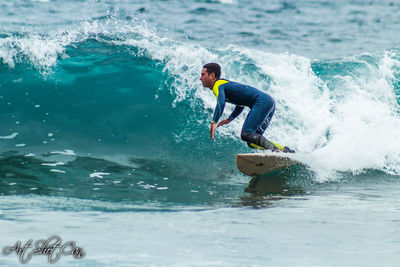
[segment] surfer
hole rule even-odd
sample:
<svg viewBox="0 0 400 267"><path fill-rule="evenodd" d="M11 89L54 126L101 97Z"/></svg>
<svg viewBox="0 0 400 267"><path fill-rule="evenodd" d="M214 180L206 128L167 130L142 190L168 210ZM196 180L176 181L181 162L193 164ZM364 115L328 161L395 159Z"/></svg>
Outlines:
<svg viewBox="0 0 400 267"><path fill-rule="evenodd" d="M221 73L221 67L216 63L208 63L203 66L200 79L203 85L213 91L217 99L217 104L214 113L213 120L211 121L210 132L211 139L215 141L214 135L216 128L229 123L235 119L243 110L245 106L249 107L250 111L247 116L243 125L241 133L241 139L247 142L248 146L253 148L294 153L290 148L281 146L266 139L263 135L269 124L275 110L275 102L271 96L253 87L224 79L220 79ZM226 101L227 102L237 105L228 118L224 119L217 125L217 123L223 113Z"/></svg>

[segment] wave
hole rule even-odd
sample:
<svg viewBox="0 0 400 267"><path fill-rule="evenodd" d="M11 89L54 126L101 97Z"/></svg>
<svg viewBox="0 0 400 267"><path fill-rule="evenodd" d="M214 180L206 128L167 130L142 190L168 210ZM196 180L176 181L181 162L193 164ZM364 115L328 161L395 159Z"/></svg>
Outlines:
<svg viewBox="0 0 400 267"><path fill-rule="evenodd" d="M277 102L277 112L265 136L296 149L298 158L309 166L318 181L335 180L340 172L361 173L366 170L373 169L396 175L400 175L399 76L399 50L386 51L383 55L363 54L335 60L314 61L308 58L288 53L276 54L232 45L212 50L194 43L177 41L159 36L145 24L131 25L124 22L111 23L85 22L78 29L66 30L47 35L24 34L26 35L4 34L0 37L1 79L1 135L14 137L0 140L3 151L17 150L25 154L42 154L50 151L71 149L81 156L89 155L98 158L110 158L123 162L126 158L138 156L148 159L166 158L179 169L191 170L186 175L220 177L225 172L236 172L233 160L236 153L252 151L238 139L245 113L227 127L218 129L217 142L213 143L208 138L209 121L216 99L209 90L201 87L199 76L202 65L212 61L221 63L224 78L252 85L271 94ZM227 106L227 113L233 109Z"/></svg>

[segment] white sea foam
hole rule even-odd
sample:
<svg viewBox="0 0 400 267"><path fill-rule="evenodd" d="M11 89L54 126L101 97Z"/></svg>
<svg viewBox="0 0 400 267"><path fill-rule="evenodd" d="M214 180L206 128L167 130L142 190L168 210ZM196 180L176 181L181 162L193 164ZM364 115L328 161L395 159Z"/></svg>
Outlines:
<svg viewBox="0 0 400 267"><path fill-rule="evenodd" d="M55 169L51 169L50 171L52 172L59 173L66 173L66 171Z"/></svg>
<svg viewBox="0 0 400 267"><path fill-rule="evenodd" d="M108 175L110 175L110 173L100 172L94 172L90 174L90 178L103 178L103 176Z"/></svg>
<svg viewBox="0 0 400 267"><path fill-rule="evenodd" d="M0 139L13 139L19 134L16 132L14 133L10 134L12 135L4 136L0 136Z"/></svg>
<svg viewBox="0 0 400 267"><path fill-rule="evenodd" d="M14 145L17 147L24 147L27 145L23 143L19 144Z"/></svg>
<svg viewBox="0 0 400 267"><path fill-rule="evenodd" d="M63 151L54 151L50 153L53 154L58 154L72 156L76 156L75 152L73 150L69 150L67 149Z"/></svg>
<svg viewBox="0 0 400 267"><path fill-rule="evenodd" d="M37 35L39 34L31 34L24 36L13 36L0 39L0 57L3 61L3 62L11 67L15 67L15 63L21 63L24 59L28 59L37 69L45 72L50 70L51 67L55 66L59 55L63 54L68 44L79 41L81 35L74 31L64 31L60 33L51 34L47 36Z"/></svg>
<svg viewBox="0 0 400 267"><path fill-rule="evenodd" d="M43 163L40 165L53 167L65 165L65 163L63 162L56 162L52 163Z"/></svg>

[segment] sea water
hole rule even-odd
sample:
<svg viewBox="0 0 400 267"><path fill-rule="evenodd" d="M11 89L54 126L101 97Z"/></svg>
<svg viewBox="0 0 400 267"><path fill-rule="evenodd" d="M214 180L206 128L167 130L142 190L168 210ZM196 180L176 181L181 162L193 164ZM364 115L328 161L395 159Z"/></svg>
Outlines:
<svg viewBox="0 0 400 267"><path fill-rule="evenodd" d="M395 1L282 1L248 1L234 0L196 1L16 0L0 2L0 234L0 266L20 266L24 261L33 266L44 266L56 261L61 266L400 266L400 70L399 21L400 4ZM235 154L253 152L240 139L240 130L248 110L230 124L217 129L215 143L209 138L209 125L216 102L211 91L202 87L199 79L202 66L208 62L218 62L222 67L222 77L257 87L273 96L277 104L275 115L265 134L267 138L296 150L294 157L305 164L264 176L246 177L235 166ZM225 116L234 106L226 104Z"/></svg>

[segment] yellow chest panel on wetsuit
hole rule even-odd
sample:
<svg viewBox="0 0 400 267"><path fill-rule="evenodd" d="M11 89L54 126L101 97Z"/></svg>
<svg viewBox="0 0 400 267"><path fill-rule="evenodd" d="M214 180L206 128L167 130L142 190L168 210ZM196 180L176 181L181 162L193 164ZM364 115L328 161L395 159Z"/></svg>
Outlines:
<svg viewBox="0 0 400 267"><path fill-rule="evenodd" d="M213 87L213 91L214 95L218 98L219 92L219 86L223 84L229 83L229 81L225 80L218 80L214 83Z"/></svg>

